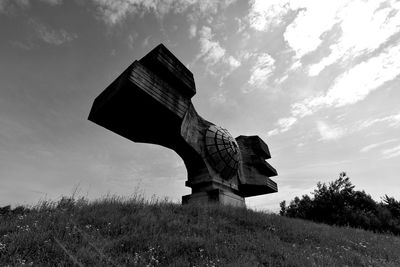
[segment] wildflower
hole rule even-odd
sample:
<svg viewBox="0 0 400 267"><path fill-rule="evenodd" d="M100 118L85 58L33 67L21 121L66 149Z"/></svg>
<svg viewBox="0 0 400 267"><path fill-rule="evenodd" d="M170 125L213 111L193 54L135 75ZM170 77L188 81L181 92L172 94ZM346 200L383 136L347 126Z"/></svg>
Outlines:
<svg viewBox="0 0 400 267"><path fill-rule="evenodd" d="M17 262L23 265L24 265L26 261L22 259L17 259Z"/></svg>
<svg viewBox="0 0 400 267"><path fill-rule="evenodd" d="M349 247L341 246L341 248L347 251L351 249Z"/></svg>
<svg viewBox="0 0 400 267"><path fill-rule="evenodd" d="M139 253L135 252L133 262L134 260L134 264L138 264L139 260L140 260L140 256Z"/></svg>
<svg viewBox="0 0 400 267"><path fill-rule="evenodd" d="M364 244L362 243L364 242L360 242L359 245L364 248L368 247Z"/></svg>

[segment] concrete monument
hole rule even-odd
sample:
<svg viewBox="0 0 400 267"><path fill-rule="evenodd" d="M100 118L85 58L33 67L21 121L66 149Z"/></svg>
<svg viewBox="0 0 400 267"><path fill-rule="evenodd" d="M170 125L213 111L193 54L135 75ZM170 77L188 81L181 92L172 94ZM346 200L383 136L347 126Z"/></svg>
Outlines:
<svg viewBox="0 0 400 267"><path fill-rule="evenodd" d="M186 185L192 189L192 194L183 196L182 200L183 204L197 202L206 203L215 201L224 204L239 206L245 206L244 198L247 197L277 192L277 184L268 177L277 176L276 170L265 161L271 157L267 145L257 136L240 136L234 139L227 130L204 119L198 115L191 101L196 92L193 75L164 45L160 44L140 60L134 62L95 99L89 115L89 120L135 142L157 144L172 149L182 158L187 169L187 177Z"/></svg>

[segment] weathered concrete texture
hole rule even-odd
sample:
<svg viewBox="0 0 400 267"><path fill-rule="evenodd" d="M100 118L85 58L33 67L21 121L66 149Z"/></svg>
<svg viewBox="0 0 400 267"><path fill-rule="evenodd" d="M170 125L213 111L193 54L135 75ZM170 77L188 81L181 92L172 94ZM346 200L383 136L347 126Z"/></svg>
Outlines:
<svg viewBox="0 0 400 267"><path fill-rule="evenodd" d="M277 185L269 177L277 175L277 171L264 160L270 159L270 153L267 145L257 136L240 136L234 139L226 129L217 126L198 115L191 101L196 92L193 74L162 44L155 48L139 61L135 61L95 99L93 106L89 115L90 120L124 137L136 142L157 144L174 150L184 161L188 174L186 185L192 188L192 194L183 197L183 203L199 202L204 203L211 201L238 206L244 206L244 197L277 192Z"/></svg>
<svg viewBox="0 0 400 267"><path fill-rule="evenodd" d="M189 194L191 195L186 195L182 197L182 204L204 204L219 203L225 205L229 205L237 207L245 207L245 202L244 198L227 190L215 189L213 190L200 192Z"/></svg>

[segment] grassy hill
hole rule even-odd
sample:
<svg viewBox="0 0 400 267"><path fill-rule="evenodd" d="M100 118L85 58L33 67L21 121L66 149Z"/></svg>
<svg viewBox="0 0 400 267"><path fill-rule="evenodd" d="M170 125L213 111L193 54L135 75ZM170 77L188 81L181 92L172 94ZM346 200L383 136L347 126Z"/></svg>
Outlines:
<svg viewBox="0 0 400 267"><path fill-rule="evenodd" d="M57 202L42 202L28 211L20 210L0 215L0 266L20 266L24 265L37 266L156 266L400 266L400 238L390 235L383 235L356 229L335 227L244 209L214 205L208 206L183 206L165 201L155 200L148 202L139 197L123 199L112 196L90 203L84 199L76 200L65 198Z"/></svg>

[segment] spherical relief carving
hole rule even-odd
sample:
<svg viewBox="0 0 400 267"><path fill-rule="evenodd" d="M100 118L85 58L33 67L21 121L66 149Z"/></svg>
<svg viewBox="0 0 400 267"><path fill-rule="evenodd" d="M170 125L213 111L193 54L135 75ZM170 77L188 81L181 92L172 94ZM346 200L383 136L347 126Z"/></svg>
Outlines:
<svg viewBox="0 0 400 267"><path fill-rule="evenodd" d="M211 125L207 130L205 136L205 141L208 158L214 168L220 175L223 179L228 180L232 178L236 174L238 170L238 166L240 158L240 153L238 145L236 141L230 134L227 130L219 126Z"/></svg>

